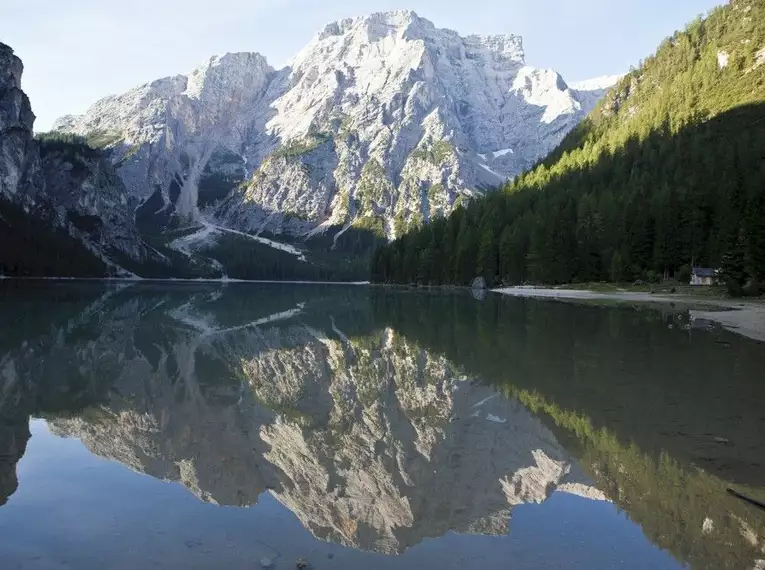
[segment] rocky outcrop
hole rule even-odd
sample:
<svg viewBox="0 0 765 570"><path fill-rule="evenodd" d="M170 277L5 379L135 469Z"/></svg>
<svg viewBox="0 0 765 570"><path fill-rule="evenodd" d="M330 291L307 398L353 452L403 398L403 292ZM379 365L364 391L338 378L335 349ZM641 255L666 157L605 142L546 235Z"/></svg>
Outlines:
<svg viewBox="0 0 765 570"><path fill-rule="evenodd" d="M31 204L41 185L38 174L39 160L33 134L33 126L35 118L28 99L21 88L21 80L23 65L20 59L14 55L13 50L7 45L0 43L0 198L22 202L27 207Z"/></svg>
<svg viewBox="0 0 765 570"><path fill-rule="evenodd" d="M97 136L109 148L130 193L145 200L152 195L150 215L160 210L183 221L196 221L202 215L234 229L305 235L330 227L360 227L395 237L409 226L450 212L455 205L520 173L549 152L591 110L609 83L604 81L571 89L555 71L526 67L521 39L516 36L462 37L455 32L438 28L409 10L340 21L327 26L286 68L275 72L259 54L238 53L211 59L188 75L165 78L98 102L83 116L61 118L55 127L60 131ZM168 223L165 217L155 216L154 223Z"/></svg>
<svg viewBox="0 0 765 570"><path fill-rule="evenodd" d="M186 222L198 219L199 188L214 179L235 185L238 171L248 158L261 159L265 156L263 134L268 113L267 90L274 73L260 54L238 53L210 59L187 76L177 76L158 80L120 96L107 97L94 105L85 117L63 117L56 125L57 130L81 134L98 135L102 145L113 149L112 156L131 195L144 198L156 191L166 207L173 203L175 213ZM213 173L207 166L216 168Z"/></svg>
<svg viewBox="0 0 765 570"><path fill-rule="evenodd" d="M74 238L83 245L82 255L99 258L112 273L125 273L122 267L126 260L132 264L149 262L162 263L164 259L143 242L135 227L134 214L137 200L130 204L123 184L112 164L84 143L69 137L48 137L38 144L33 134L34 116L28 99L21 89L22 63L8 46L0 43L0 225L22 244L26 239L13 233L23 231L17 220L5 220L2 214L10 207L15 216L26 216L38 223L33 231L43 231ZM28 251L29 256L52 253ZM19 247L15 241L10 247ZM5 261L0 254L0 263Z"/></svg>
<svg viewBox="0 0 765 570"><path fill-rule="evenodd" d="M130 200L123 183L114 166L98 152L79 142L65 142L53 140L44 140L40 143L41 171L45 184L44 197L54 210L56 220L92 252L118 273L125 272L124 267L139 267L147 262L162 265L170 265L164 256L145 243L135 224L135 209L138 204L137 200Z"/></svg>

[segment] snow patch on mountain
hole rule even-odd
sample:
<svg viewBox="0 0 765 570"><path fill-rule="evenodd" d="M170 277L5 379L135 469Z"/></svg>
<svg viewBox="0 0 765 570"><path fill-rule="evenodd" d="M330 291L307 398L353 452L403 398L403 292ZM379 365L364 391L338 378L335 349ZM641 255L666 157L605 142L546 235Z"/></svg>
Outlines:
<svg viewBox="0 0 765 570"><path fill-rule="evenodd" d="M606 75L577 82L570 83L571 88L578 91L592 91L605 90L609 89L618 83L624 76L624 74L618 74L614 75Z"/></svg>

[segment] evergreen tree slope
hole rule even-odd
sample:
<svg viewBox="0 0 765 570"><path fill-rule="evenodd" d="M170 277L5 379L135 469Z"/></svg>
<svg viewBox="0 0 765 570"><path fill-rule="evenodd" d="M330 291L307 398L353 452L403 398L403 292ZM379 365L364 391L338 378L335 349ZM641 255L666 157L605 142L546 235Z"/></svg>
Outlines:
<svg viewBox="0 0 765 570"><path fill-rule="evenodd" d="M374 281L466 284L479 274L492 283L557 283L608 279L618 281L685 273L689 264L716 267L737 259L745 280L765 281L765 0L733 0L664 41L655 54L622 79L594 111L551 155L529 172L518 177L501 192L476 201L447 218L407 234L391 244L378 249L371 264Z"/></svg>

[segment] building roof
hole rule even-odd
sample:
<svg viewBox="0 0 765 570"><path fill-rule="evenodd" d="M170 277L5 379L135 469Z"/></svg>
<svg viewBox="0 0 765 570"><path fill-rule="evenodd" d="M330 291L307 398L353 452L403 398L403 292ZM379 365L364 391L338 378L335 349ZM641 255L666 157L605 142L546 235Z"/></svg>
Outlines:
<svg viewBox="0 0 765 570"><path fill-rule="evenodd" d="M715 277L716 273L714 269L708 268L694 267L692 272L694 276L703 278L710 277Z"/></svg>

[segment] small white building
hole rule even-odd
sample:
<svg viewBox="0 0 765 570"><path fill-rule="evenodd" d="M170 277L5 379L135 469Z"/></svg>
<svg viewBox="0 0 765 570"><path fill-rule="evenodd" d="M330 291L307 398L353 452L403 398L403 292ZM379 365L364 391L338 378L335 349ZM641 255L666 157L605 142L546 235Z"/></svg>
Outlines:
<svg viewBox="0 0 765 570"><path fill-rule="evenodd" d="M703 268L695 267L692 269L690 285L695 286L714 286L717 282L717 276L716 271L710 268Z"/></svg>

